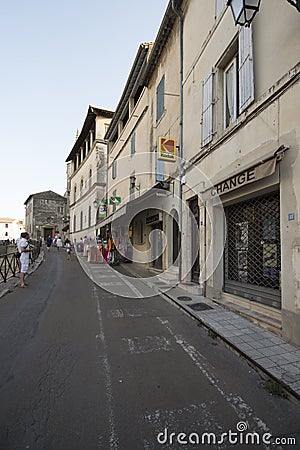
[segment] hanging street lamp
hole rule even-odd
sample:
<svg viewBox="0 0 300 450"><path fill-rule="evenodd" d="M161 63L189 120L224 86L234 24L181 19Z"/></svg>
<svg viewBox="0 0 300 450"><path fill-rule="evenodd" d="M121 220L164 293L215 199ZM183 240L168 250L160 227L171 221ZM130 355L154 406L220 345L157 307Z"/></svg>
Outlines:
<svg viewBox="0 0 300 450"><path fill-rule="evenodd" d="M235 25L246 26L250 26L251 22L252 22L255 15L259 10L261 0L228 0L227 5L231 7L231 8L235 23ZM296 8L300 13L300 0L287 0L287 2Z"/></svg>
<svg viewBox="0 0 300 450"><path fill-rule="evenodd" d="M259 9L261 0L228 0L227 3L231 8L235 23L235 25L250 26L251 23L255 15Z"/></svg>

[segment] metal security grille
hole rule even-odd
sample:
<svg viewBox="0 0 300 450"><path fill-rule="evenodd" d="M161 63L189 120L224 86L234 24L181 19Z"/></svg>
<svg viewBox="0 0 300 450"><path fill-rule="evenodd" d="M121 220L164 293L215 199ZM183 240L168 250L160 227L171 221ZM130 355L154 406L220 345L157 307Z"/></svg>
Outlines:
<svg viewBox="0 0 300 450"><path fill-rule="evenodd" d="M265 196L259 197L226 207L225 211L227 223L227 237L225 253L225 276L224 291L277 308L281 308L280 281L280 212L279 191Z"/></svg>

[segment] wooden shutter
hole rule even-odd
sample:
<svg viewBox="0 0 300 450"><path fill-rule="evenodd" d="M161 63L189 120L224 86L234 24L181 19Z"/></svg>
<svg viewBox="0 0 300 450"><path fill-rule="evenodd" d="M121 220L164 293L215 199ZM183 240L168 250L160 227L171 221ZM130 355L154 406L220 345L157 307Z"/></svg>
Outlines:
<svg viewBox="0 0 300 450"><path fill-rule="evenodd" d="M164 111L164 83L165 81L164 76L163 76L158 86L157 87L156 96L157 94L157 102L156 121L158 122L162 115Z"/></svg>
<svg viewBox="0 0 300 450"><path fill-rule="evenodd" d="M239 32L239 65L238 69L239 77L239 115L251 104L254 99L254 85L253 62L253 57L252 34L252 26L248 27L240 27Z"/></svg>
<svg viewBox="0 0 300 450"><path fill-rule="evenodd" d="M135 154L135 134L133 134L131 138L131 155Z"/></svg>
<svg viewBox="0 0 300 450"><path fill-rule="evenodd" d="M213 70L212 68L207 77L203 80L202 85L202 117L201 138L201 146L205 146L207 144L212 140L213 136Z"/></svg>

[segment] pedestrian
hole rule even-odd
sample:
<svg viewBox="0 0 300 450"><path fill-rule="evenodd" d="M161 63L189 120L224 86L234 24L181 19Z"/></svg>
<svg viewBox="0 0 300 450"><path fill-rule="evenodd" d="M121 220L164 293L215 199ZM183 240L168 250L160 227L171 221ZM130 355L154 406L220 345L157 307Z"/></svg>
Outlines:
<svg viewBox="0 0 300 450"><path fill-rule="evenodd" d="M62 241L60 237L61 236L57 236L56 241L57 250L59 251L60 249L63 245Z"/></svg>
<svg viewBox="0 0 300 450"><path fill-rule="evenodd" d="M27 232L23 232L22 234L21 232L21 238L19 243L20 253L21 253L20 260L21 267L20 274L20 287L23 288L27 286L27 285L24 280L25 280L25 276L28 271L30 259L31 247L29 243L29 235Z"/></svg>
<svg viewBox="0 0 300 450"><path fill-rule="evenodd" d="M48 236L47 241L46 239L46 244L48 252L50 251L50 247L51 247L53 241L51 237L52 236Z"/></svg>
<svg viewBox="0 0 300 450"><path fill-rule="evenodd" d="M20 261L21 251L20 244L19 246L21 239L21 237L19 237L16 239L15 246L16 244L16 249L15 256L16 260L19 270L21 270L21 265Z"/></svg>
<svg viewBox="0 0 300 450"><path fill-rule="evenodd" d="M69 241L67 241L65 245L67 253L67 259L70 260L71 258L71 246Z"/></svg>

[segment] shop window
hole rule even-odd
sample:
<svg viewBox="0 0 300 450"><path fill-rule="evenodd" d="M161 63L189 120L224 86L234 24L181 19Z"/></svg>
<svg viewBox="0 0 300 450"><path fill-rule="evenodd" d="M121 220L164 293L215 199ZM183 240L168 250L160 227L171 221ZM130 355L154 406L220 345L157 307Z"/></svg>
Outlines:
<svg viewBox="0 0 300 450"><path fill-rule="evenodd" d="M280 309L280 277L281 267L280 244L280 206L279 193L275 192L265 196L257 197L249 200L225 207L227 227L227 235L225 253L225 291L237 295Z"/></svg>

